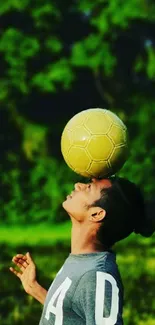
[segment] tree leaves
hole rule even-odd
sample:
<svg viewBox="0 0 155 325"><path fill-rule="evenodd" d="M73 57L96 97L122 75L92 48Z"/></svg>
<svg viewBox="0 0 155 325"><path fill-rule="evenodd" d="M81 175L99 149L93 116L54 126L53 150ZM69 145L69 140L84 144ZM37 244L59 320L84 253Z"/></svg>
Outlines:
<svg viewBox="0 0 155 325"><path fill-rule="evenodd" d="M12 115L10 105L17 107L17 111L21 109L21 104L33 94L60 93L66 91L72 91L80 73L89 71L94 78L94 85L97 89L99 102L116 113L121 112L129 130L132 153L130 158L121 172L130 177L134 177L139 184L144 184L144 175L143 170L147 171L147 179L144 186L147 192L152 191L155 187L150 179L154 177L154 170L153 166L154 156L153 142L154 136L154 102L155 60L154 37L155 5L153 1L129 0L125 1L119 0L97 0L93 2L89 0L74 1L68 0L66 7L63 3L46 0L35 0L31 2L27 0L2 0L0 10L1 21L0 42L1 67L0 86L0 93L1 107L5 106ZM30 132L28 120L26 129L32 134L34 130L33 126ZM35 147L35 139L34 143L25 153L30 151L29 158L31 155L31 148ZM44 140L44 132L39 132L40 136ZM24 129L20 130L24 139ZM18 126L18 118L16 113L16 123ZM78 17L76 24L74 18Z"/></svg>

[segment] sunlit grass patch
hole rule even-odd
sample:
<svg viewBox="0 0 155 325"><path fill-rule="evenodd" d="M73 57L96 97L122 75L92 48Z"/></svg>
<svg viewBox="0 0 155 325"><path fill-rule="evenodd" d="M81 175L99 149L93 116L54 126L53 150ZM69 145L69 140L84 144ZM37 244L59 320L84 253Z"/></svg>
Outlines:
<svg viewBox="0 0 155 325"><path fill-rule="evenodd" d="M68 241L70 238L71 223L72 222L68 221L62 224L45 224L26 226L18 227L20 226L11 227L1 226L0 231L0 241L1 245L3 243L11 245L20 245L27 244L31 246L33 246L39 244L45 245L54 244L58 241L62 240L63 241Z"/></svg>

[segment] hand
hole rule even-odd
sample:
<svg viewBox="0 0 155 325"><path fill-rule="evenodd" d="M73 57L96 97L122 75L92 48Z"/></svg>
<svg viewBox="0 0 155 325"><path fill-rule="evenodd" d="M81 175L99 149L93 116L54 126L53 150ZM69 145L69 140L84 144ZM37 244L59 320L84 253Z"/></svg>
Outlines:
<svg viewBox="0 0 155 325"><path fill-rule="evenodd" d="M37 281L36 280L36 266L30 255L30 253L26 253L25 255L21 254L18 254L12 258L13 263L18 266L18 268L21 270L19 271L16 270L12 267L9 268L11 272L15 274L21 281L25 291L27 292L25 293L31 294L31 292L33 289L33 288Z"/></svg>

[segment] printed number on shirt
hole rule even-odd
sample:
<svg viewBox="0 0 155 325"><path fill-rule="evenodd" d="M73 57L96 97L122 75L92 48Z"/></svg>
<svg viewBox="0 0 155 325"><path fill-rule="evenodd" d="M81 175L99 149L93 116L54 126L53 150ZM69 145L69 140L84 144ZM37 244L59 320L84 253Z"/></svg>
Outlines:
<svg viewBox="0 0 155 325"><path fill-rule="evenodd" d="M53 313L56 317L55 316L55 321L54 325L62 325L63 323L63 301L65 297L66 293L68 290L72 282L68 277L67 277L64 282L60 285L53 295L47 307L45 317L48 321L51 313ZM57 298L57 301L56 306L55 308L54 303Z"/></svg>
<svg viewBox="0 0 155 325"><path fill-rule="evenodd" d="M96 272L96 291L95 310L95 317L96 325L114 325L117 321L118 312L119 306L119 291L116 280L109 274L108 273L100 272ZM109 317L103 317L104 305L104 304L106 297L105 287L106 279L109 283L110 282L112 290L111 297L111 304L110 313Z"/></svg>

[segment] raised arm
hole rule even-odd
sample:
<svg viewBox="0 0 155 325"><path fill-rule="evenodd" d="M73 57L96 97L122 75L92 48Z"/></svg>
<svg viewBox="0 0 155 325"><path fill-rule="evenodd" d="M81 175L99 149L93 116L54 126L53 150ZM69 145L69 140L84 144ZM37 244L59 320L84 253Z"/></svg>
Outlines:
<svg viewBox="0 0 155 325"><path fill-rule="evenodd" d="M25 255L21 254L18 254L12 258L12 262L19 268L19 271L18 271L12 267L9 268L11 272L17 276L21 281L24 289L26 293L30 295L42 304L44 304L45 299L47 294L47 290L42 287L37 281L36 276L36 266L31 256L30 257L30 253L26 253Z"/></svg>

